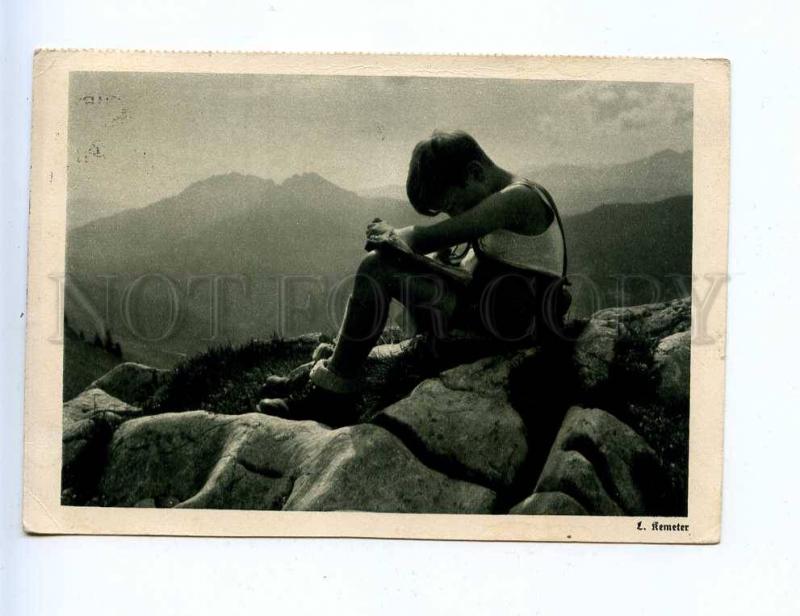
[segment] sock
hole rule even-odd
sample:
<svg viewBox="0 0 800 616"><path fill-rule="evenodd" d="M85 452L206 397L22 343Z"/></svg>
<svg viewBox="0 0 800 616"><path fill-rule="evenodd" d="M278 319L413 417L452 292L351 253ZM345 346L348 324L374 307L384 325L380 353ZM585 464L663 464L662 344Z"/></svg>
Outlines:
<svg viewBox="0 0 800 616"><path fill-rule="evenodd" d="M312 383L324 389L341 394L347 394L354 393L357 389L358 384L356 379L347 379L335 373L328 367L326 358L316 362L312 368L309 377Z"/></svg>

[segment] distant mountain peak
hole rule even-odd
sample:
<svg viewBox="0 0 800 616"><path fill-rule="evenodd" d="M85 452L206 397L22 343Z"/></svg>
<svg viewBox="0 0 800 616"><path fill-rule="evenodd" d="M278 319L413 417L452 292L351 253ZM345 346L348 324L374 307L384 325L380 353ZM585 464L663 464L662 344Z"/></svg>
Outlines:
<svg viewBox="0 0 800 616"><path fill-rule="evenodd" d="M205 191L209 189L226 189L234 186L249 185L258 186L266 189L275 186L274 181L251 174L244 174L234 171L222 174L216 174L202 180L194 182L185 188L181 193L189 193L197 191Z"/></svg>
<svg viewBox="0 0 800 616"><path fill-rule="evenodd" d="M308 185L331 185L336 186L336 185L315 172L302 172L304 173L295 174L285 179L282 185L284 187L301 184Z"/></svg>
<svg viewBox="0 0 800 616"><path fill-rule="evenodd" d="M683 152L679 152L671 148L666 148L668 149L661 150L654 153L647 158L652 159L681 159L687 157L691 157L692 151L688 150Z"/></svg>
<svg viewBox="0 0 800 616"><path fill-rule="evenodd" d="M334 183L315 172L305 172L298 174L292 175L281 184L282 188L292 191L299 191L303 192L310 191L318 192L325 191L334 192L349 193L352 192Z"/></svg>

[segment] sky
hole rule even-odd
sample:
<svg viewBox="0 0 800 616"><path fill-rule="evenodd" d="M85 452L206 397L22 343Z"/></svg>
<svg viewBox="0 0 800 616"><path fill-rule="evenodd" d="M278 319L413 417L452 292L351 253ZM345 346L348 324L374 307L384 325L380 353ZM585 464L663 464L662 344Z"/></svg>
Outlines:
<svg viewBox="0 0 800 616"><path fill-rule="evenodd" d="M635 160L667 148L683 152L692 146L692 88L682 84L513 80L448 78L245 75L95 72L71 74L70 88L68 197L72 208L89 207L107 211L143 206L182 191L187 185L215 174L237 172L280 181L294 174L313 171L347 189L356 191L405 182L409 156L415 144L436 129L462 129L471 133L498 164L510 171L556 163L597 165Z"/></svg>

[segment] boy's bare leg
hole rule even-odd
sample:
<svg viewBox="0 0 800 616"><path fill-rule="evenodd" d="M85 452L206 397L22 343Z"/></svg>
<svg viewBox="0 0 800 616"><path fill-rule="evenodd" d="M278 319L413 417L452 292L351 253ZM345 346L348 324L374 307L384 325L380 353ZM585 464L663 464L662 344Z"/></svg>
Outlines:
<svg viewBox="0 0 800 616"><path fill-rule="evenodd" d="M444 331L447 319L453 312L456 300L455 295L440 278L423 272L413 273L406 271L395 261L373 251L363 259L358 270L354 286L340 331L333 355L328 362L328 368L345 379L351 379L357 376L370 351L374 347L386 324L391 299L396 299L416 312L424 312L432 327Z"/></svg>
<svg viewBox="0 0 800 616"><path fill-rule="evenodd" d="M266 397L257 404L258 412L293 419L316 419L333 427L352 423L358 419L355 415L357 408L352 397L356 390L357 378L366 358L381 334L387 322L391 298L396 298L412 310L418 320L421 316L428 320L430 329L445 331L446 321L455 309L457 293L445 280L419 267L412 268L373 252L365 257L359 268L335 349L330 359L315 362L309 373L306 385L282 397Z"/></svg>

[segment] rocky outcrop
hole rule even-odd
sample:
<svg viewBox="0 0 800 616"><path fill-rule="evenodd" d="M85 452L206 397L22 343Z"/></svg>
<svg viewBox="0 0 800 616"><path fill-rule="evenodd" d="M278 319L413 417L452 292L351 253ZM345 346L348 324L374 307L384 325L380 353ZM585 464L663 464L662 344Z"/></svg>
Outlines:
<svg viewBox="0 0 800 616"><path fill-rule="evenodd" d="M603 410L574 407L568 411L539 479L533 495L512 509L512 513L535 513L539 512L602 515L643 515L650 511L661 492L649 493L650 487L663 485L664 479L657 456L644 439L624 423Z"/></svg>
<svg viewBox="0 0 800 616"><path fill-rule="evenodd" d="M229 417L198 411L142 418L124 424L114 436L108 466L100 486L101 503L113 506L156 506L160 503L172 503L181 508L232 508L239 509L328 510L464 512L490 513L496 497L491 490L437 473L418 461L399 439L378 426L364 424L333 431L315 422L294 422L258 414Z"/></svg>
<svg viewBox="0 0 800 616"><path fill-rule="evenodd" d="M64 404L62 415L62 493L65 504L84 501L93 495L106 463L107 447L116 429L125 419L140 415L140 409L111 396L99 389L92 388Z"/></svg>
<svg viewBox="0 0 800 616"><path fill-rule="evenodd" d="M651 304L627 308L612 308L600 311L594 314L577 341L574 352L574 358L579 385L584 392L590 392L607 385L613 376L614 370L629 360L625 353L638 344L651 344L675 333L688 331L690 326L691 310L689 299L685 298L662 304Z"/></svg>
<svg viewBox="0 0 800 616"><path fill-rule="evenodd" d="M576 500L572 497L562 492L536 492L523 501L513 507L509 512L510 514L521 515L589 515L589 512Z"/></svg>
<svg viewBox="0 0 800 616"><path fill-rule="evenodd" d="M689 374L691 347L691 305L688 298L658 304L603 310L593 316L577 340L573 355L576 379L576 403L590 407L602 408L629 426L653 448L667 471L667 478L657 510L663 514L685 515L688 474Z"/></svg>
<svg viewBox="0 0 800 616"><path fill-rule="evenodd" d="M665 404L688 405L689 389L691 335L688 330L666 336L660 340L654 354L654 365L658 375L657 395Z"/></svg>
<svg viewBox="0 0 800 616"><path fill-rule="evenodd" d="M264 361L294 372L279 386L292 389L305 381L314 347L321 354L331 352L312 335L293 341L252 342L240 349L216 349L167 374L134 364L123 364L94 383L103 387L89 390L64 406L64 503L112 506L390 512L510 513L518 515L676 515L685 510L688 445L688 401L690 346L690 305L687 299L667 303L600 311L584 324L573 342L550 348L513 348L460 332L439 342L419 337L376 347L370 355L365 372L358 425L334 430L312 421L294 422L250 412L270 371Z"/></svg>
<svg viewBox="0 0 800 616"><path fill-rule="evenodd" d="M125 362L117 366L90 385L88 389L99 389L119 399L132 404L140 404L153 394L166 378L167 371L132 362Z"/></svg>
<svg viewBox="0 0 800 616"><path fill-rule="evenodd" d="M510 368L517 358L501 356L488 358L443 372L439 378L426 380L414 389L409 396L389 407L376 416L373 421L404 437L405 441L432 467L443 469L449 474L497 489L507 489L512 486L527 457L528 449L525 427L521 418L510 404L506 390Z"/></svg>

